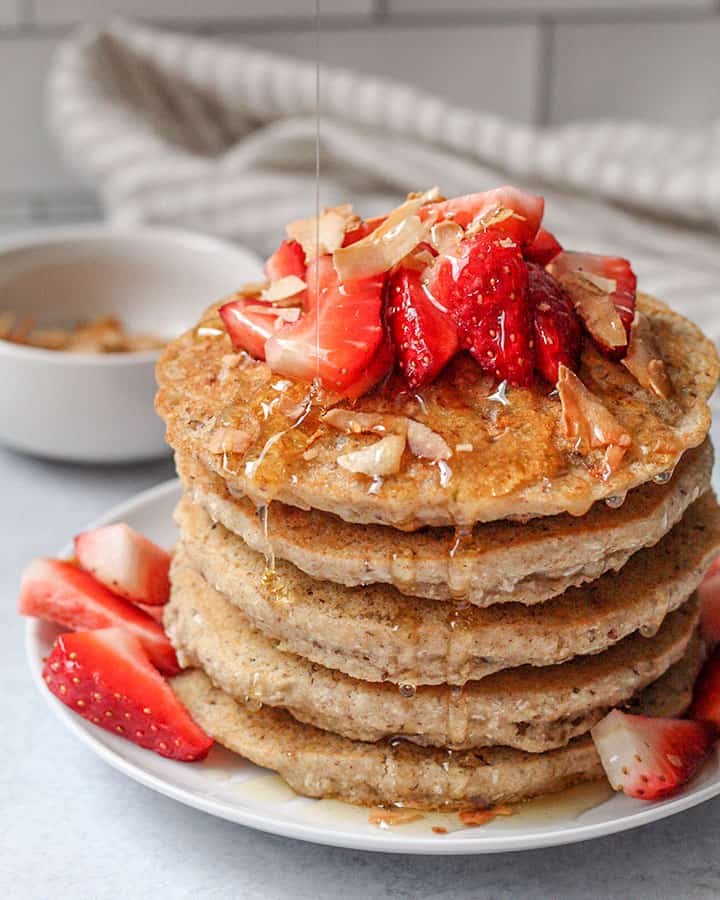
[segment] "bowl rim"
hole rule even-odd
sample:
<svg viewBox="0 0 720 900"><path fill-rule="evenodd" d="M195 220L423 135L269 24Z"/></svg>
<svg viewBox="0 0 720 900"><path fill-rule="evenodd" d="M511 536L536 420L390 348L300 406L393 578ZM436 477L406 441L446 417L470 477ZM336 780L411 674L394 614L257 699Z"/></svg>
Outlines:
<svg viewBox="0 0 720 900"><path fill-rule="evenodd" d="M253 259L261 268L261 260L249 248L212 235L172 226L139 224L107 223L46 226L21 230L0 238L0 268L7 254L72 242L87 244L108 239L131 240L156 240L178 246L192 247L244 257L246 261ZM83 353L53 350L19 344L0 339L0 354L10 358L41 361L54 365L74 364L87 367L98 366L123 367L149 363L156 364L163 348L119 353Z"/></svg>

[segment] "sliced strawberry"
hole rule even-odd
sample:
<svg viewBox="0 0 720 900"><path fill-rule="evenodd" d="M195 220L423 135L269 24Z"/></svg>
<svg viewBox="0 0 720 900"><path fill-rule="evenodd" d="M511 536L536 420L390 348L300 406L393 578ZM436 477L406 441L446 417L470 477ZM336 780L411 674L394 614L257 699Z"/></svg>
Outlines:
<svg viewBox="0 0 720 900"><path fill-rule="evenodd" d="M628 260L586 253L568 251L564 250L549 263L548 270L559 281L563 275L575 273L592 277L596 276L603 281L614 282L614 286L609 283L607 292L611 296L621 320L629 337L635 309L637 280Z"/></svg>
<svg viewBox="0 0 720 900"><path fill-rule="evenodd" d="M306 271L305 252L301 244L294 240L284 240L278 249L267 261L265 265L265 273L270 281L277 281L285 277L293 275L305 281Z"/></svg>
<svg viewBox="0 0 720 900"><path fill-rule="evenodd" d="M524 248L523 255L528 262L532 262L542 266L545 266L561 252L563 248L552 233L540 228L535 238L529 245Z"/></svg>
<svg viewBox="0 0 720 900"><path fill-rule="evenodd" d="M528 262L528 295L534 318L535 354L535 368L551 385L558 381L558 369L561 364L573 371L578 371L582 341L582 331L580 323L571 300L555 279L539 265Z"/></svg>
<svg viewBox="0 0 720 900"><path fill-rule="evenodd" d="M223 305L218 311L229 333L233 346L237 349L245 351L258 360L265 360L265 344L272 336L278 320L276 316L255 311L260 304L259 299L242 297Z"/></svg>
<svg viewBox="0 0 720 900"><path fill-rule="evenodd" d="M179 668L175 653L161 626L147 614L123 598L113 593L73 563L51 559L36 559L26 568L22 579L18 607L19 614L50 620L70 629L91 629L122 626L137 637L158 669L168 675L178 674Z"/></svg>
<svg viewBox="0 0 720 900"><path fill-rule="evenodd" d="M710 752L715 734L713 727L706 723L686 720L630 715L615 709L591 729L592 737L611 786L633 797L646 800L660 799L672 793L690 779Z"/></svg>
<svg viewBox="0 0 720 900"><path fill-rule="evenodd" d="M544 210L544 199L510 186L504 186L491 190L467 195L426 205L420 212L420 216L424 219L432 213L437 214L439 220L450 219L465 228L473 222L485 222L487 229L510 238L522 245L530 244L534 239L540 226ZM513 213L505 218L505 213Z"/></svg>
<svg viewBox="0 0 720 900"><path fill-rule="evenodd" d="M362 222L354 229L346 233L343 243L343 247L349 246L366 237L380 226L388 216L380 216Z"/></svg>
<svg viewBox="0 0 720 900"><path fill-rule="evenodd" d="M100 630L64 634L57 639L44 667L43 677L50 691L67 706L84 718L162 756L183 761L196 761L206 757L213 741L191 718L170 687L153 666L139 639L122 628L109 628Z"/></svg>
<svg viewBox="0 0 720 900"><path fill-rule="evenodd" d="M704 640L708 645L713 646L720 643L720 556L709 569L698 589L701 605L701 627Z"/></svg>
<svg viewBox="0 0 720 900"><path fill-rule="evenodd" d="M533 320L527 292L527 267L517 246L491 232L485 232L464 240L452 252L439 256L427 274L429 292L440 308L448 308L458 328L461 349L468 349L483 369L514 385L527 386L532 385L534 360L533 343Z"/></svg>
<svg viewBox="0 0 720 900"><path fill-rule="evenodd" d="M711 723L720 732L720 649L716 649L705 664L695 684L693 703L689 715L692 719Z"/></svg>
<svg viewBox="0 0 720 900"><path fill-rule="evenodd" d="M371 361L357 379L344 390L344 395L351 400L357 400L379 384L389 375L395 363L395 352L393 344L388 335L384 335L381 343Z"/></svg>
<svg viewBox="0 0 720 900"><path fill-rule="evenodd" d="M459 346L457 328L447 309L442 308L425 289L420 271L402 269L392 275L386 287L386 318L394 343L398 365L411 389L418 389L431 382L455 354Z"/></svg>
<svg viewBox="0 0 720 900"><path fill-rule="evenodd" d="M171 558L169 553L124 523L117 523L81 533L74 540L75 554L80 566L115 593L135 603L150 605L162 605L169 599L170 591L169 571Z"/></svg>
<svg viewBox="0 0 720 900"><path fill-rule="evenodd" d="M270 338L265 347L266 359L273 372L311 383L317 375L327 390L342 393L359 378L373 359L383 337L381 311L384 276L380 275L341 284L329 254L314 260L308 270L309 308L297 323L285 325Z"/></svg>

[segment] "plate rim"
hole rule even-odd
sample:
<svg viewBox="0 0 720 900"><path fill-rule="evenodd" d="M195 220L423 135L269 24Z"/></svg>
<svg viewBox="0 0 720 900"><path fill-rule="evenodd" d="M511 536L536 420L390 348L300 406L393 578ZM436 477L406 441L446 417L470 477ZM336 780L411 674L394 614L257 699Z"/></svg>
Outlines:
<svg viewBox="0 0 720 900"><path fill-rule="evenodd" d="M113 768L148 788L185 805L210 815L266 833L322 845L369 852L433 855L474 855L538 849L572 844L627 831L674 815L720 795L720 772L709 784L612 820L570 827L550 826L547 830L516 834L506 833L484 836L473 830L469 837L456 837L445 842L441 837L403 836L395 832L390 840L387 832L361 834L345 829L329 830L321 825L285 819L279 814L245 809L216 798L207 798L148 771L138 764L126 759L97 736L91 723L76 715L47 690L41 676L42 661L37 651L42 620L29 618L25 627L25 652L33 683L55 716L87 747ZM162 501L180 491L179 479L172 478L134 495L113 507L87 525L85 530L120 520L128 513L133 513L145 506ZM66 556L71 548L67 543L57 555Z"/></svg>

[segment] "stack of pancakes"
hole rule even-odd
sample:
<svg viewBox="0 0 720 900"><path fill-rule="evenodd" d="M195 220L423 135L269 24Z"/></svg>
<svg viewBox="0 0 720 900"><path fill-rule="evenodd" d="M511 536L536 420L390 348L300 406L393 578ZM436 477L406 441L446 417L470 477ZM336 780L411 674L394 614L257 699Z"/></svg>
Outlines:
<svg viewBox="0 0 720 900"><path fill-rule="evenodd" d="M621 465L599 476L598 459L582 454L564 435L559 398L547 388L499 390L471 361L460 357L419 397L393 381L353 404L272 374L266 365L234 352L214 309L165 351L159 365L158 410L165 420L185 494L175 514L180 531L164 625L186 670L172 686L199 723L223 745L279 773L298 793L365 804L454 809L518 801L603 775L588 730L614 706L654 715L679 715L687 708L703 655L696 588L720 547L720 510L710 489L712 461L707 400L719 375L715 351L697 329L656 301L641 297L676 390L667 401L642 388L625 368L586 345L579 376L633 438ZM432 460L408 440L400 471L380 478L348 471L337 458L374 445L383 434L405 430L411 420L440 436L451 453ZM325 414L332 407L347 409L360 422L340 429Z"/></svg>

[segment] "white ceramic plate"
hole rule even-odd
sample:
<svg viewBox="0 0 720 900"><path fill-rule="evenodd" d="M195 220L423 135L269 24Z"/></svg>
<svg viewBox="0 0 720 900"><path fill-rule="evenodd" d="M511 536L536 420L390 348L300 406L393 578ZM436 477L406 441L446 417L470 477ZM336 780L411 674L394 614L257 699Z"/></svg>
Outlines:
<svg viewBox="0 0 720 900"><path fill-rule="evenodd" d="M103 759L138 782L204 812L263 831L329 845L365 850L427 854L472 854L528 849L576 842L633 828L685 810L720 793L720 756L716 752L693 783L676 797L659 803L646 803L610 793L608 788L599 784L578 787L552 798L543 798L524 805L513 815L476 828L462 828L456 815L426 815L412 823L384 828L368 823L368 810L333 801L318 801L297 796L275 775L217 747L203 763L187 764L163 759L89 723L73 713L48 692L41 678L42 662L60 629L48 623L29 619L26 635L27 653L34 681L58 718ZM177 537L171 514L180 492L176 480L151 489L109 512L98 524L122 520L169 548ZM446 829L448 833L436 834L432 827Z"/></svg>

